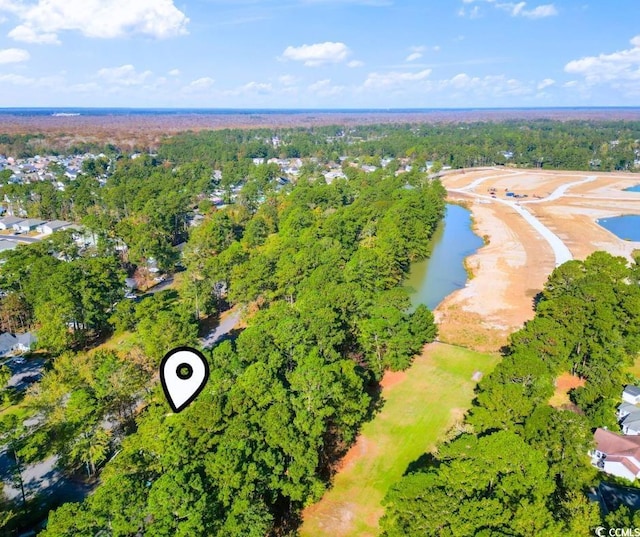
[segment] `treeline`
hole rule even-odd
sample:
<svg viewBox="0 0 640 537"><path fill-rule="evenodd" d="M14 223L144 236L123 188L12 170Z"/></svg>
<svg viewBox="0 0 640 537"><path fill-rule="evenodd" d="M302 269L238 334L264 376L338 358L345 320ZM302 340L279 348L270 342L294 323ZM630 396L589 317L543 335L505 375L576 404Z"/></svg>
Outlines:
<svg viewBox="0 0 640 537"><path fill-rule="evenodd" d="M430 238L444 211L444 192L440 183L426 181L407 190L403 180L390 176L370 183L337 181L332 185L310 182L298 185L289 196L277 196L261 205L249 220L238 220L234 211L217 212L192 235L185 256L184 297L205 306L207 296L223 293L233 302L250 302L257 311L236 340L224 342L208 355L212 375L204 391L190 407L178 415L171 414L157 385L137 420L137 431L123 440L119 454L105 466L98 490L82 503L66 504L51 514L45 535L59 536L96 533L105 528L114 536L161 535L261 536L294 532L300 508L322 497L338 457L346 451L361 424L373 410L376 381L385 369L403 369L436 332L431 313L423 306L410 313L407 293L399 285L411 261L427 254Z"/></svg>
<svg viewBox="0 0 640 537"><path fill-rule="evenodd" d="M537 120L428 125L378 125L343 128L337 126L302 129L244 131L240 130L227 130L176 135L162 143L158 151L159 157L177 163L200 161L218 168L226 162L254 158L273 158L314 157L324 161L337 161L341 155L353 158L376 157L377 162L382 158L414 158L418 163L437 161L454 168L511 164L524 167L581 170L597 169L602 171L633 170L640 148L637 141L640 137L640 123L625 121L568 121ZM277 135L278 142L275 146L271 138Z"/></svg>
<svg viewBox="0 0 640 537"><path fill-rule="evenodd" d="M219 168L227 162L256 158L280 158L315 157L325 161L336 161L340 156L361 157L369 156L398 158L415 156L421 161L438 161L456 168L479 166L512 164L525 167L583 170L596 169L604 171L633 170L640 137L640 121L592 121L584 120L560 121L540 119L493 122L430 124L342 126L321 126L302 128L227 129L216 131L189 132L166 138L157 147L158 157L178 165L196 162ZM67 149L55 144L49 148L43 134L9 136L0 134L0 154L23 158L45 153L68 154L91 152L116 156L130 151L113 145L79 144Z"/></svg>
<svg viewBox="0 0 640 537"><path fill-rule="evenodd" d="M452 440L443 444L392 488L386 499L387 511L381 522L385 536L426 535L549 535L592 535L595 526L633 527L629 511L622 509L601 520L597 503L590 502L586 495L597 479L607 478L590 466L587 454L593 444L593 428L606 426L616 431L615 409L625 384L631 380L627 370L640 351L640 271L637 263L629 267L624 259L597 251L584 261L571 261L557 268L549 278L536 309L535 318L513 335L503 360L479 385L476 398L461 432ZM570 396L575 408L559 409L548 405L557 375L568 371L587 381L585 386L571 390Z"/></svg>
<svg viewBox="0 0 640 537"><path fill-rule="evenodd" d="M115 154L121 151L111 143L103 143L98 141L76 140L70 141L69 135L62 133L55 135L39 133L15 134L0 133L0 155L11 156L15 158L28 158L43 154L56 155L72 155L88 153L96 153Z"/></svg>

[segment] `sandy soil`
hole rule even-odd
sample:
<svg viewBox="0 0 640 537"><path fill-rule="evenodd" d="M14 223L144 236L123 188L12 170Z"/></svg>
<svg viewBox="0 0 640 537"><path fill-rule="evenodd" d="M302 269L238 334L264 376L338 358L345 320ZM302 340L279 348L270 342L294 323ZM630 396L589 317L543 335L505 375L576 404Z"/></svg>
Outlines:
<svg viewBox="0 0 640 537"><path fill-rule="evenodd" d="M586 384L586 379L570 374L568 371L558 376L555 382L555 390L553 395L549 401L550 405L560 409L579 410L577 406L572 404L569 397L569 391L574 388L581 387Z"/></svg>
<svg viewBox="0 0 640 537"><path fill-rule="evenodd" d="M640 193L624 192L624 188L640 183L640 174L601 174L586 172L550 172L535 170L487 169L483 171L450 173L442 179L449 192L449 200L465 202L473 214L475 232L489 243L467 259L467 267L473 276L465 288L450 295L434 312L440 324L440 338L444 341L482 350L496 350L507 342L507 336L533 316L533 300L555 265L555 256L550 244L537 230L510 206L502 202L507 201L506 190L529 196L515 201L561 240L575 259L583 259L596 250L604 250L630 259L632 250L640 248L640 243L621 240L597 224L598 218L623 214L640 214ZM492 198L489 189L495 189L496 199Z"/></svg>

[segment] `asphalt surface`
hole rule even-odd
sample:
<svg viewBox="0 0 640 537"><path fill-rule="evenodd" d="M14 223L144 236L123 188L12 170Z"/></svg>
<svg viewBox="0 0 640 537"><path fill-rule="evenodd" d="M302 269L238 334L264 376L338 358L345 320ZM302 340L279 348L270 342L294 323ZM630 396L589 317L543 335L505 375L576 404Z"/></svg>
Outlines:
<svg viewBox="0 0 640 537"><path fill-rule="evenodd" d="M204 349L211 348L216 343L221 341L235 328L239 321L242 314L242 310L237 309L225 317L219 324L219 325L203 338L199 341Z"/></svg>
<svg viewBox="0 0 640 537"><path fill-rule="evenodd" d="M0 239L18 242L31 243L40 242L42 238L31 237L19 235L0 235Z"/></svg>

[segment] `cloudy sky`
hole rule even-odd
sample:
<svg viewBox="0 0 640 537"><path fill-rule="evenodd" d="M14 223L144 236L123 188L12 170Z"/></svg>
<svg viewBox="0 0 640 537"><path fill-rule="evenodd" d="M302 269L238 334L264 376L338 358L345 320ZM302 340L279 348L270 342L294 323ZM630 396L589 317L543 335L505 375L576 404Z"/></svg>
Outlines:
<svg viewBox="0 0 640 537"><path fill-rule="evenodd" d="M509 2L501 0L0 0L0 107L27 106L218 107L249 108L357 108L567 106L640 106L640 0L554 0Z"/></svg>

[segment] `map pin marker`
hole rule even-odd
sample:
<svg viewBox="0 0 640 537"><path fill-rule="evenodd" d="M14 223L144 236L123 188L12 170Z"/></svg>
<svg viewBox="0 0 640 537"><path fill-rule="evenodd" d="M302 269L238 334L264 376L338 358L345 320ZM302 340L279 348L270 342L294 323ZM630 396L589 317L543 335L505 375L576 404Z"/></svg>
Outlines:
<svg viewBox="0 0 640 537"><path fill-rule="evenodd" d="M173 411L178 413L188 406L197 396L205 386L209 376L209 366L203 355L198 351L189 347L177 347L167 353L162 360L160 367L160 379L166 397Z"/></svg>

